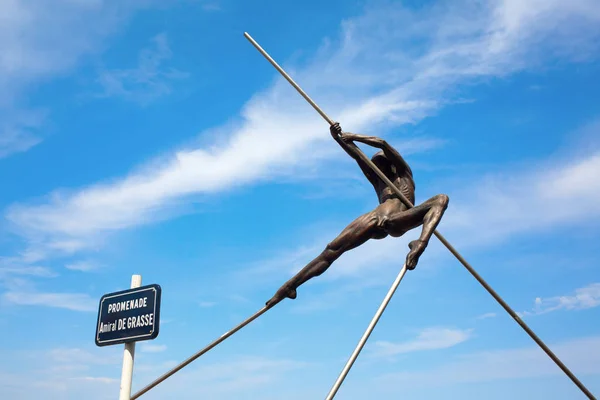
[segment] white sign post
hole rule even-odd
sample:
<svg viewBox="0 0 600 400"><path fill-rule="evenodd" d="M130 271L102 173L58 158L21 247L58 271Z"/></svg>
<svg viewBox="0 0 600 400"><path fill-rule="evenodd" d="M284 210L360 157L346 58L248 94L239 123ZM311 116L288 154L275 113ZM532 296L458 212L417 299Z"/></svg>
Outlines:
<svg viewBox="0 0 600 400"><path fill-rule="evenodd" d="M135 349L135 342L134 342L124 344L124 352L120 390L119 400L130 400L131 396L132 379ZM133 275L131 281L131 289L141 287L142 279L142 275Z"/></svg>

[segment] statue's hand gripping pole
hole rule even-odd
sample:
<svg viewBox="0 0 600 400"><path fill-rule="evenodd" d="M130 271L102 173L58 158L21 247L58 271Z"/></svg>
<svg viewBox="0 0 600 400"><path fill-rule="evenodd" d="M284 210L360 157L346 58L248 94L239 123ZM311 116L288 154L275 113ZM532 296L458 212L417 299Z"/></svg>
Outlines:
<svg viewBox="0 0 600 400"><path fill-rule="evenodd" d="M468 271L521 327L534 341L590 400L597 400L594 396L549 348L528 326L517 314L473 268L451 244L436 230L434 234ZM407 268L403 267L398 277L372 321L364 335L328 396L327 400L332 399L366 341L370 333L390 299ZM243 34L253 45L280 73L307 101L330 125L335 124L282 68L276 63L248 33ZM409 208L414 206L401 192L375 165L354 143L348 143L348 146L353 146L361 160L365 162L400 199Z"/></svg>

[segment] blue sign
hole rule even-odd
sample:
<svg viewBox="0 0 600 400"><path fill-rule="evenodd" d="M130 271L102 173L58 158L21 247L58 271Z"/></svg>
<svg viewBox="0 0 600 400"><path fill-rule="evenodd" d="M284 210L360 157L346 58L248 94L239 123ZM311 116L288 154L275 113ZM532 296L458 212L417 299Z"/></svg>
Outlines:
<svg viewBox="0 0 600 400"><path fill-rule="evenodd" d="M104 295L100 300L95 341L97 346L103 346L138 341L155 339L159 333L161 289L159 285L154 284L126 290Z"/></svg>

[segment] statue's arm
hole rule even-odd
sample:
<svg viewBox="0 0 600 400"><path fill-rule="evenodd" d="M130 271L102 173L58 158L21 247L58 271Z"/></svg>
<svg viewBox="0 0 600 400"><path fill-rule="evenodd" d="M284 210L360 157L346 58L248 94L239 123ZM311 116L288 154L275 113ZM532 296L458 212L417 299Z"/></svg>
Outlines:
<svg viewBox="0 0 600 400"><path fill-rule="evenodd" d="M346 153L356 161L360 168L363 173L372 184L375 185L378 179L378 178L374 171L362 160L358 154L358 149L355 145L351 145L347 143L342 139L342 134L344 137L347 133L343 133L338 123L332 125L330 130L331 134L334 139L342 148Z"/></svg>
<svg viewBox="0 0 600 400"><path fill-rule="evenodd" d="M396 149L390 145L384 140L380 138L372 136L361 135L349 133L344 133L344 137L348 140L359 142L363 143L370 146L381 149L389 160L397 167L405 170L412 174L411 168L408 164Z"/></svg>

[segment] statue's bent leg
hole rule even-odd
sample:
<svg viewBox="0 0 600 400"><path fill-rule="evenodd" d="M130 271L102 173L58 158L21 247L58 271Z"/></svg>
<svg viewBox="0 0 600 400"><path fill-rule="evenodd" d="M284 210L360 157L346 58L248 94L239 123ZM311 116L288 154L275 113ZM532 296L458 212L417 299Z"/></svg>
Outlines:
<svg viewBox="0 0 600 400"><path fill-rule="evenodd" d="M286 297L292 298L296 298L296 289L302 284L310 279L323 273L344 253L361 245L370 239L375 238L379 239L386 236L381 227L382 218L377 209L369 213L365 214L358 218L349 225L331 242L326 247L320 254L280 288L272 299L267 302L267 306L274 304Z"/></svg>
<svg viewBox="0 0 600 400"><path fill-rule="evenodd" d="M423 203L410 209L393 214L389 217L385 224L386 231L392 236L400 236L408 231L421 225L424 225L419 239L409 243L410 251L407 256L406 261L407 268L413 270L416 266L419 258L423 253L428 244L431 237L438 225L448 205L449 200L447 195L440 194L435 196Z"/></svg>

